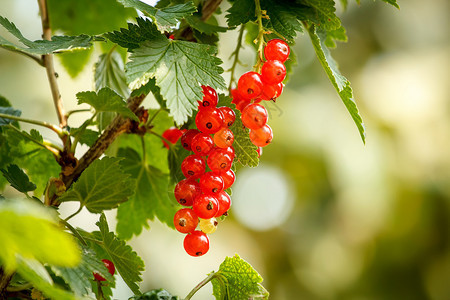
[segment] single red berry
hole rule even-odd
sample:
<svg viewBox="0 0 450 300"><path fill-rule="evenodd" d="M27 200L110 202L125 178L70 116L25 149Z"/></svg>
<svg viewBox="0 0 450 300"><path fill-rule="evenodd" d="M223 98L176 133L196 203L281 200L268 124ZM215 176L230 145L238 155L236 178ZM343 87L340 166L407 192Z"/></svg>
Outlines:
<svg viewBox="0 0 450 300"><path fill-rule="evenodd" d="M186 235L183 242L185 251L190 255L193 256L201 256L207 253L209 249L209 239L206 234L201 231L195 231L191 233Z"/></svg>
<svg viewBox="0 0 450 300"><path fill-rule="evenodd" d="M224 182L224 187L223 189L225 190L231 187L235 181L235 175L234 171L230 169L231 170L229 170L225 172L221 172L220 174Z"/></svg>
<svg viewBox="0 0 450 300"><path fill-rule="evenodd" d="M282 62L284 62L288 59L290 51L288 44L284 41L280 39L273 39L269 41L264 49L264 53L266 60L278 60Z"/></svg>
<svg viewBox="0 0 450 300"><path fill-rule="evenodd" d="M194 178L194 179L199 177L205 172L206 166L204 159L201 156L193 154L195 155L190 155L186 157L183 161L181 165L181 168L182 172L186 178L190 178L190 177Z"/></svg>
<svg viewBox="0 0 450 300"><path fill-rule="evenodd" d="M234 141L234 137L233 133L230 129L226 128L223 128L214 134L214 139L213 137L214 143L215 145L220 148L226 148L230 147L233 143Z"/></svg>
<svg viewBox="0 0 450 300"><path fill-rule="evenodd" d="M229 107L223 106L224 107L219 107L224 117L224 125L229 128L230 127L232 126L235 121L236 116L234 111Z"/></svg>
<svg viewBox="0 0 450 300"><path fill-rule="evenodd" d="M182 233L189 233L194 231L197 226L199 221L198 217L192 209L188 208L182 208L175 213L174 218L174 223L176 230Z"/></svg>
<svg viewBox="0 0 450 300"><path fill-rule="evenodd" d="M191 151L191 145L193 137L198 133L199 133L199 131L195 129L189 129L182 135L180 140L183 147L184 148L187 150Z"/></svg>
<svg viewBox="0 0 450 300"><path fill-rule="evenodd" d="M247 105L251 103L250 100L246 100L242 98L239 94L239 92L237 89L233 89L232 88L231 93L233 99L231 103L235 104L236 108L240 111L242 111Z"/></svg>
<svg viewBox="0 0 450 300"><path fill-rule="evenodd" d="M254 130L250 130L249 137L252 143L257 146L260 147L264 147L271 143L271 142L273 138L273 133L271 127L267 124L262 127L262 128Z"/></svg>
<svg viewBox="0 0 450 300"><path fill-rule="evenodd" d="M108 270L108 272L112 275L114 275L115 271L115 267L113 262L107 259L102 259L102 261L105 266ZM101 281L106 281L106 280L103 276L96 272L93 272L93 275L96 280Z"/></svg>
<svg viewBox="0 0 450 300"><path fill-rule="evenodd" d="M200 109L197 114L195 120L196 125L199 130L204 133L208 134L212 134L216 132L223 126L224 122L224 117L222 113L218 108L214 107L205 107L204 109Z"/></svg>
<svg viewBox="0 0 450 300"><path fill-rule="evenodd" d="M198 101L200 109L204 107L216 107L218 102L218 96L216 90L211 87L202 85L203 95L204 95L202 101Z"/></svg>
<svg viewBox="0 0 450 300"><path fill-rule="evenodd" d="M267 111L263 105L259 104L249 104L242 112L242 113L241 117L243 125L250 129L258 129L262 127L266 124L268 119L268 115Z"/></svg>
<svg viewBox="0 0 450 300"><path fill-rule="evenodd" d="M175 38L174 34L171 34L169 37L169 39L174 40Z"/></svg>
<svg viewBox="0 0 450 300"><path fill-rule="evenodd" d="M271 100L275 101L276 98L280 96L283 90L283 83L279 82L281 83L275 84L264 84L262 92L261 97L263 100Z"/></svg>
<svg viewBox="0 0 450 300"><path fill-rule="evenodd" d="M174 190L174 194L177 201L179 203L184 206L192 206L194 200L197 196L201 194L201 189L199 183L194 179L190 178L188 179L184 179L177 183Z"/></svg>
<svg viewBox="0 0 450 300"><path fill-rule="evenodd" d="M200 177L199 184L202 191L202 192L206 194L211 193L215 194L218 193L223 190L224 184L224 182L222 178L219 174L211 172L206 172Z"/></svg>
<svg viewBox="0 0 450 300"><path fill-rule="evenodd" d="M198 133L192 140L191 147L192 151L193 151L197 154L202 156L206 156L212 149L214 146L214 142L210 135L205 133Z"/></svg>
<svg viewBox="0 0 450 300"><path fill-rule="evenodd" d="M229 148L215 148L210 152L208 157L207 159L207 163L210 169L214 172L220 173L228 171L231 168L232 164L234 158L230 152Z"/></svg>
<svg viewBox="0 0 450 300"><path fill-rule="evenodd" d="M225 154L226 152L229 156L230 154L231 159L234 160L235 156L235 149L231 146L227 148L225 148Z"/></svg>
<svg viewBox="0 0 450 300"><path fill-rule="evenodd" d="M178 140L182 136L184 131L181 130L175 127L171 127L163 132L162 137L163 137L167 140L173 144L175 144ZM169 146L165 140L162 140L163 143L166 148L169 149Z"/></svg>
<svg viewBox="0 0 450 300"><path fill-rule="evenodd" d="M277 60L267 60L263 65L261 71L261 78L264 84L276 84L280 83L285 79L286 75L286 69L283 63Z"/></svg>
<svg viewBox="0 0 450 300"><path fill-rule="evenodd" d="M260 74L252 71L250 71L245 73L239 78L237 87L239 93L242 99L249 100L256 98L261 94L263 85Z"/></svg>
<svg viewBox="0 0 450 300"><path fill-rule="evenodd" d="M223 215L228 211L231 206L231 198L224 190L216 195L216 197L219 203L219 209L215 217L219 217Z"/></svg>
<svg viewBox="0 0 450 300"><path fill-rule="evenodd" d="M201 194L201 195L197 197L194 201L193 207L192 208L198 217L204 219L208 219L214 217L219 209L219 204L217 198L212 194Z"/></svg>

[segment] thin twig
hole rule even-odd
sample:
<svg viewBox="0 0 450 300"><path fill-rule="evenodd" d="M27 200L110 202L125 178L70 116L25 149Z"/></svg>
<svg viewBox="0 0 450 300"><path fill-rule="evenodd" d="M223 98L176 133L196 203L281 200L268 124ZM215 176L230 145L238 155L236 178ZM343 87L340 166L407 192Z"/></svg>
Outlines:
<svg viewBox="0 0 450 300"><path fill-rule="evenodd" d="M203 280L193 288L190 292L184 299L184 300L188 300L191 299L194 294L204 286L208 283L214 278L218 277L219 279L218 274L219 273L213 272L210 274Z"/></svg>
<svg viewBox="0 0 450 300"><path fill-rule="evenodd" d="M241 26L239 33L237 44L235 49L231 55L232 56L234 56L234 60L232 66L230 70L231 74L230 77L229 90L231 91L232 84L233 84L235 80L234 76L235 68L237 64L239 61L239 53L240 49L242 46L242 39L245 27L246 26L242 25Z"/></svg>
<svg viewBox="0 0 450 300"><path fill-rule="evenodd" d="M12 115L0 113L0 118L8 119L22 122L41 126L45 127L53 131L59 135L57 136L61 136L65 135L64 131L60 128L52 124L42 121L34 120L20 117Z"/></svg>

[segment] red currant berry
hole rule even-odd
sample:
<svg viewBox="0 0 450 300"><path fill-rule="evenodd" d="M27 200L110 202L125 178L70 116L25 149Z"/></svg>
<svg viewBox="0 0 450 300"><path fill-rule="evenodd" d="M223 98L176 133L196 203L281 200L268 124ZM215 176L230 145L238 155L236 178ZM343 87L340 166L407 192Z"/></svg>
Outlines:
<svg viewBox="0 0 450 300"><path fill-rule="evenodd" d="M257 146L260 147L264 147L271 143L271 142L273 138L273 134L272 130L270 126L266 124L266 125L259 129L254 130L250 130L249 137L252 143Z"/></svg>
<svg viewBox="0 0 450 300"><path fill-rule="evenodd" d="M191 151L191 145L193 137L198 133L199 133L199 131L195 129L189 129L182 135L180 140L183 147L184 148L187 150Z"/></svg>
<svg viewBox="0 0 450 300"><path fill-rule="evenodd" d="M108 272L112 275L114 275L115 271L115 267L113 262L107 259L102 259L102 261L107 269L108 269ZM103 276L96 272L93 272L93 274L94 278L98 281L106 281L106 280Z"/></svg>
<svg viewBox="0 0 450 300"><path fill-rule="evenodd" d="M211 87L202 85L203 95L204 95L202 101L198 101L200 109L204 107L216 107L218 102L218 96L216 91Z"/></svg>
<svg viewBox="0 0 450 300"><path fill-rule="evenodd" d="M183 161L181 165L181 168L182 172L186 178L190 178L190 177L194 178L194 179L199 177L205 172L206 166L204 159L201 156L197 155L188 155Z"/></svg>
<svg viewBox="0 0 450 300"><path fill-rule="evenodd" d="M224 107L219 107L224 117L224 125L229 128L230 127L232 126L235 121L236 116L234 111L229 107L223 106Z"/></svg>
<svg viewBox="0 0 450 300"><path fill-rule="evenodd" d="M279 82L281 83L271 85L267 84L264 84L262 93L261 98L264 100L271 100L275 101L276 98L280 96L283 90L283 83Z"/></svg>
<svg viewBox="0 0 450 300"><path fill-rule="evenodd" d="M285 79L286 75L286 69L283 63L277 60L267 60L263 65L261 71L261 78L265 85L266 84L277 84L281 82Z"/></svg>
<svg viewBox="0 0 450 300"><path fill-rule="evenodd" d="M223 128L214 134L214 144L218 147L222 148L226 148L230 147L233 143L234 141L234 137L233 133L230 129L226 128Z"/></svg>
<svg viewBox="0 0 450 300"><path fill-rule="evenodd" d="M224 191L223 191L219 193L216 197L219 203L219 209L215 217L219 217L223 215L228 211L231 206L231 197Z"/></svg>
<svg viewBox="0 0 450 300"><path fill-rule="evenodd" d="M163 137L167 140L173 144L175 144L182 135L184 131L181 130L175 127L171 127L163 132L162 137ZM169 146L165 140L162 141L167 150L168 148L169 150Z"/></svg>
<svg viewBox="0 0 450 300"><path fill-rule="evenodd" d="M224 182L224 187L223 189L225 190L231 187L235 181L235 175L234 171L230 169L231 170L229 170L225 172L220 173L221 176Z"/></svg>
<svg viewBox="0 0 450 300"><path fill-rule="evenodd" d="M256 151L257 151L258 155L258 158L260 158L263 152L263 148L262 147L258 147Z"/></svg>
<svg viewBox="0 0 450 300"><path fill-rule="evenodd" d="M190 179L184 179L177 183L174 190L174 194L177 201L179 203L184 206L192 206L194 200L197 196L201 194L201 189L199 183L197 182L193 179L189 178Z"/></svg>
<svg viewBox="0 0 450 300"><path fill-rule="evenodd" d="M184 248L187 253L192 256L201 256L207 253L209 249L209 239L206 234L201 231L195 231L185 236L184 241Z"/></svg>
<svg viewBox="0 0 450 300"><path fill-rule="evenodd" d="M198 196L195 200L192 208L198 217L204 219L208 219L214 217L219 209L219 204L217 199L214 195L210 194L200 194L202 195Z"/></svg>
<svg viewBox="0 0 450 300"><path fill-rule="evenodd" d="M223 190L224 184L222 177L218 174L211 172L205 172L200 178L200 187L203 193L207 194L210 193L216 194Z"/></svg>
<svg viewBox="0 0 450 300"><path fill-rule="evenodd" d="M221 148L214 148L209 154L208 158L207 159L207 163L210 169L214 172L220 173L228 171L231 168L234 157L230 154L228 148L225 149Z"/></svg>
<svg viewBox="0 0 450 300"><path fill-rule="evenodd" d="M212 134L216 132L223 126L224 122L224 117L222 113L218 108L214 107L206 107L203 109L199 110L196 116L195 121L197 127L202 133Z"/></svg>
<svg viewBox="0 0 450 300"><path fill-rule="evenodd" d="M205 133L198 133L192 140L191 147L192 151L193 151L197 154L202 156L206 156L212 149L214 146L214 142L210 135Z"/></svg>
<svg viewBox="0 0 450 300"><path fill-rule="evenodd" d="M288 59L290 51L288 44L284 41L280 39L271 39L267 44L264 50L264 53L266 60L278 60L282 62L284 62Z"/></svg>
<svg viewBox="0 0 450 300"><path fill-rule="evenodd" d="M198 217L192 209L188 208L184 208L177 211L174 216L174 223L176 230L182 233L189 233L194 231L197 226L199 221Z"/></svg>
<svg viewBox="0 0 450 300"><path fill-rule="evenodd" d="M252 71L250 71L245 73L239 78L238 83L238 90L241 97L242 98L246 100L250 100L256 98L261 94L263 85L260 74L257 73Z"/></svg>
<svg viewBox="0 0 450 300"><path fill-rule="evenodd" d="M242 112L242 113L241 117L243 125L250 129L258 129L262 127L266 124L268 119L268 115L267 111L263 105L259 104L249 104Z"/></svg>
<svg viewBox="0 0 450 300"><path fill-rule="evenodd" d="M225 154L226 152L229 156L230 154L231 159L234 160L235 156L235 149L231 146L232 147L225 148Z"/></svg>

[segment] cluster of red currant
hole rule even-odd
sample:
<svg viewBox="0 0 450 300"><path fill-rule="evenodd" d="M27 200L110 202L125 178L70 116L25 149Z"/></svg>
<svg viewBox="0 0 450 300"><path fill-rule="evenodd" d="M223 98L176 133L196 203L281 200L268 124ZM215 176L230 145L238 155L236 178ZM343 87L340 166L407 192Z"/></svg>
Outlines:
<svg viewBox="0 0 450 300"><path fill-rule="evenodd" d="M259 147L257 152L261 155L262 147L266 146L272 141L273 135L272 129L267 123L268 117L268 113L265 107L259 103L263 100L274 100L282 93L283 87L283 81L286 75L286 69L284 63L289 58L290 49L288 45L285 41L278 39L273 39L269 41L264 49L264 55L266 59L261 69L261 74L251 71L245 73L238 79L237 89L232 90L233 102L242 113L241 118L244 126L250 129L249 137L253 144Z"/></svg>
<svg viewBox="0 0 450 300"><path fill-rule="evenodd" d="M177 134L167 132L166 137L170 137L169 141L176 141L180 135L181 144L187 150L194 152L182 161L181 170L186 178L178 182L174 191L176 200L185 207L176 212L174 219L175 228L180 232L186 234L184 241L184 248L190 256L201 256L209 250L209 239L207 235L215 231L218 223L217 218L226 214L231 205L231 199L225 190L231 187L235 180L235 174L231 169L235 154L232 145L234 141L234 134L229 128L234 122L236 117L234 111L228 107L217 107L218 101L217 93L212 87L202 86L204 97L199 103L198 112L195 118L196 129L190 129Z"/></svg>

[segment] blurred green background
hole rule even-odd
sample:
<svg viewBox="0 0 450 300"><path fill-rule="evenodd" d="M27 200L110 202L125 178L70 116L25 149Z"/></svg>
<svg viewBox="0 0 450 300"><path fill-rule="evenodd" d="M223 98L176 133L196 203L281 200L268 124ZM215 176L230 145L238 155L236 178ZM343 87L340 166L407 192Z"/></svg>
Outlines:
<svg viewBox="0 0 450 300"><path fill-rule="evenodd" d="M350 81L367 130L367 144L361 142L357 129L317 61L308 36L301 34L293 48L297 55L298 64L277 103L267 105L274 134L273 144L265 148L259 168L239 170L233 192L233 204L230 216L211 237L211 251L202 258L190 258L184 252L180 234L157 222L150 224L152 228L130 242L147 264L141 291L162 287L183 297L227 256L237 253L252 264L261 274L272 299L348 299L355 300L390 299L450 299L450 6L448 1L399 0L400 11L380 1L363 1L359 6L351 0L345 12L338 4L337 12L347 30L349 43L339 45L332 53L343 73ZM28 117L57 123L44 70L31 60L4 50L0 49L0 93ZM41 32L36 1L22 0L10 1L2 0L0 4L0 15L8 17L29 39L39 39ZM64 106L69 110L76 108L75 93L93 88L91 67L96 59L91 58L89 65L74 80L57 64ZM235 46L236 33L226 33L221 36L220 54L226 70L231 64L228 58ZM75 224L91 231L98 217L84 212L73 219ZM238 75L250 69L254 59L251 47L247 46L240 59L249 65L240 67ZM132 293L120 281L114 295L118 299L125 299ZM211 299L211 286L207 286L193 299ZM62 214L72 213L76 207L62 207ZM108 220L114 224L114 214L108 214ZM49 139L57 139L48 132Z"/></svg>

